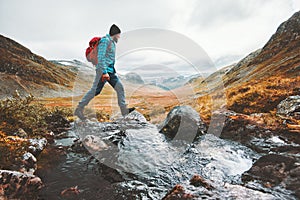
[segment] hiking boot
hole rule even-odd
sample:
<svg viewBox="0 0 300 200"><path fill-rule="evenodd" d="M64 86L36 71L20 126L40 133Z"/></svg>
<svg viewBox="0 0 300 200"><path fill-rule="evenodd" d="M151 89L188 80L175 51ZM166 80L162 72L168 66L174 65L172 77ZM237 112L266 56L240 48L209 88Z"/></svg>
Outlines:
<svg viewBox="0 0 300 200"><path fill-rule="evenodd" d="M128 110L128 114L134 111L135 109L135 107L130 108Z"/></svg>
<svg viewBox="0 0 300 200"><path fill-rule="evenodd" d="M83 113L83 109L85 109L81 107L77 107L75 110L74 115L76 116L81 120L86 120L86 118Z"/></svg>
<svg viewBox="0 0 300 200"><path fill-rule="evenodd" d="M131 107L133 108L127 108L121 109L121 113L123 117L132 112L135 110L135 107Z"/></svg>

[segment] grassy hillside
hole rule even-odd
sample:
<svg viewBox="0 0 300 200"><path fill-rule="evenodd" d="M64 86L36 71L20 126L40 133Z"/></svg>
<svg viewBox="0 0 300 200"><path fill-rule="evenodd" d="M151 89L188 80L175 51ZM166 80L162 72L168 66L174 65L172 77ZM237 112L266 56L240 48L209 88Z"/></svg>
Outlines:
<svg viewBox="0 0 300 200"><path fill-rule="evenodd" d="M1 85L0 92L0 97L11 96L17 89L21 95L25 95L31 93L37 96L43 96L50 95L57 93L58 96L61 92L70 90L76 74L68 69L70 68L55 65L42 57L37 55L33 53L28 49L20 44L4 36L0 35L0 53L1 57L0 62L0 81Z"/></svg>
<svg viewBox="0 0 300 200"><path fill-rule="evenodd" d="M201 113L203 113L206 120L210 120L212 102L212 98L225 98L227 108L245 114L275 111L277 106L280 101L291 95L295 95L300 94L300 22L300 12L297 12L289 19L281 24L275 33L262 49L255 51L235 65L228 71L227 67L213 74L203 81L202 79L193 81L193 86L197 94L201 94L197 98L198 104L194 107ZM215 75L219 75L221 81L213 83L214 87L211 91L207 91L207 85L216 80ZM223 104L225 101L217 101L216 104Z"/></svg>

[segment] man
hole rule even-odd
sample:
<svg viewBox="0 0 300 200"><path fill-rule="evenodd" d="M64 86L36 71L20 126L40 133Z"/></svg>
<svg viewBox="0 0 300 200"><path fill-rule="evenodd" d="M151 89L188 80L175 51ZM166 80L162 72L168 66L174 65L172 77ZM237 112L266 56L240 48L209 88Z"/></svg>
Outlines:
<svg viewBox="0 0 300 200"><path fill-rule="evenodd" d="M125 100L125 95L124 88L121 82L116 74L116 71L114 66L115 62L115 56L116 44L120 37L121 31L117 25L113 24L110 28L109 32L106 36L102 37L98 46L98 63L96 66L96 75L93 84L91 88L85 95L79 103L74 113L78 117L82 120L85 120L86 118L83 113L84 107L96 96L100 94L106 82L108 82L114 89L117 93L118 100L118 104L120 108L122 116L124 116L132 111L136 108L129 108L128 110Z"/></svg>

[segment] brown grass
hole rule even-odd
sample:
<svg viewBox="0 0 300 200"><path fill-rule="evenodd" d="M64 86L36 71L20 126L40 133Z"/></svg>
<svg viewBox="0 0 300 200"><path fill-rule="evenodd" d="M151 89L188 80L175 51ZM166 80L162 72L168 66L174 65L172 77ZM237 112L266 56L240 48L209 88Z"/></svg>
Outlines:
<svg viewBox="0 0 300 200"><path fill-rule="evenodd" d="M150 121L154 123L158 123L162 121L173 106L178 104L178 100L175 94L169 91L165 91L156 87L152 86L144 86L128 84L124 85L128 107L134 107L146 117ZM96 96L88 105L86 111L88 115L92 116L92 113L96 114L99 121L109 121L114 112L119 111L116 94L112 88L107 83L100 95ZM65 107L74 109L83 96L84 95L72 97L48 98L42 98L35 101L45 104L46 107Z"/></svg>
<svg viewBox="0 0 300 200"><path fill-rule="evenodd" d="M181 102L172 91L161 91L159 92L143 88L135 90L134 92L127 92L127 99L129 103L129 106L134 106L140 112L150 121L154 123L159 123L163 121L168 113L174 106L181 105L189 105L198 111L205 122L209 123L213 109L225 106L230 109L236 112L245 114L258 113L274 113L279 102L291 95L299 94L300 82L300 77L290 78L280 77L271 77L265 80L253 80L225 90L225 93L220 90L216 90L212 93L200 96L194 100L190 99ZM116 96L110 86L106 86L102 94L96 97L90 104L90 108L102 114L99 116L107 116L98 118L99 121L108 121L113 111L118 110L117 104L112 104L111 99L116 100ZM43 99L42 101L48 106L65 106L71 108L75 106L82 96L76 97ZM278 120L275 114L266 116L270 126L274 121ZM176 92L180 92L179 88Z"/></svg>
<svg viewBox="0 0 300 200"><path fill-rule="evenodd" d="M300 84L300 77L292 78L287 78L280 76L278 77L271 77L265 80L258 81L254 80L240 85L240 86L227 89L226 92L228 103L227 105L229 109L242 113L247 114L256 113L276 111L275 110L280 101L281 101L289 96L299 94Z"/></svg>

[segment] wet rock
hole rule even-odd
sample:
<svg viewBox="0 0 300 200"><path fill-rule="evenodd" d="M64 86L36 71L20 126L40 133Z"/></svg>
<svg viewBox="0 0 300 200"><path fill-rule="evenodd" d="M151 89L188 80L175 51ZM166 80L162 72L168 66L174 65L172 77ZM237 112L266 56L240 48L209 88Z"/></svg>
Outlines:
<svg viewBox="0 0 300 200"><path fill-rule="evenodd" d="M290 96L284 100L279 103L277 107L277 113L278 115L289 116L298 117L296 118L300 119L300 95L296 95L298 96Z"/></svg>
<svg viewBox="0 0 300 200"><path fill-rule="evenodd" d="M89 152L83 143L82 140L79 139L75 141L74 142L69 149L71 151L76 153L85 154L90 154Z"/></svg>
<svg viewBox="0 0 300 200"><path fill-rule="evenodd" d="M29 148L28 146L30 153L31 153L36 156L38 156L43 150L46 147L47 143L47 139L45 138L31 138L33 139L29 139L29 144L30 142Z"/></svg>
<svg viewBox="0 0 300 200"><path fill-rule="evenodd" d="M299 198L300 198L300 177L299 179L300 175L300 166L299 166L295 168L290 171L287 177L282 181L286 184L286 188L290 190L294 191L296 197Z"/></svg>
<svg viewBox="0 0 300 200"><path fill-rule="evenodd" d="M162 200L180 200L191 199L195 198L195 196L191 194L185 192L184 187L178 184L179 185L177 185L170 191L164 196Z"/></svg>
<svg viewBox="0 0 300 200"><path fill-rule="evenodd" d="M109 141L113 143L114 145L123 144L123 140L126 136L126 131L122 130L118 131L114 131L114 132L115 133L110 136L106 138L110 140Z"/></svg>
<svg viewBox="0 0 300 200"><path fill-rule="evenodd" d="M270 187L278 186L279 185L284 186L289 189L295 192L295 194L299 196L300 181L299 177L300 173L300 168L297 164L297 158L273 154L262 156L262 157L258 159L248 171L243 173L242 178L242 182L256 181L260 181L262 185Z"/></svg>
<svg viewBox="0 0 300 200"><path fill-rule="evenodd" d="M37 160L35 156L29 152L28 152L24 154L22 159L22 163L23 163L20 170L21 172L26 173L33 174L37 168Z"/></svg>
<svg viewBox="0 0 300 200"><path fill-rule="evenodd" d="M287 175L291 169L295 168L294 164L295 164L296 160L292 158L284 156L273 154L269 154L271 155L266 155L257 160L253 165L250 170L249 170L243 174L242 179L244 181L249 181L257 179L259 179L263 181L267 181L275 185L280 183Z"/></svg>
<svg viewBox="0 0 300 200"><path fill-rule="evenodd" d="M75 130L79 136L83 139L88 136L88 139L93 139L89 137L92 136L90 135L96 136L105 140L109 140L109 143L112 143L116 145L123 140L126 135L126 131L132 129L141 129L146 127L149 126L153 127L155 125L148 123L144 116L138 112L134 111L129 114L123 118L116 119L114 122L106 122L102 123L90 121L88 119L85 123L80 123L80 122L75 124Z"/></svg>
<svg viewBox="0 0 300 200"><path fill-rule="evenodd" d="M211 184L207 182L204 178L199 175L194 175L190 181L190 184L196 187L197 187L201 186L207 188L205 189L209 189L209 190L214 188Z"/></svg>
<svg viewBox="0 0 300 200"><path fill-rule="evenodd" d="M123 145L123 142L127 136L127 133L137 130L143 129L154 128L157 130L155 125L148 123L143 115L136 111L134 111L126 116L118 119L112 122L107 122L101 123L93 121L87 120L84 123L80 122L75 122L75 130L76 134L81 138L73 144L70 149L73 152L86 154L87 153L91 154L97 159L109 166L118 167L114 165L117 161L119 149L119 145Z"/></svg>
<svg viewBox="0 0 300 200"><path fill-rule="evenodd" d="M74 186L76 187L71 187L66 189L61 192L61 196L66 197L70 197L78 195L80 193L80 189L79 191L78 186Z"/></svg>
<svg viewBox="0 0 300 200"><path fill-rule="evenodd" d="M167 138L172 139L179 140L183 140L191 142L195 140L198 136L205 134L207 130L207 126L206 125L202 120L198 113L192 107L188 106L176 106L168 113L167 117L164 121L159 127L160 132L167 136Z"/></svg>
<svg viewBox="0 0 300 200"><path fill-rule="evenodd" d="M22 198L31 197L37 193L43 186L43 184L40 178L36 176L29 174L14 171L4 170L0 170L0 197L2 196L10 198Z"/></svg>
<svg viewBox="0 0 300 200"><path fill-rule="evenodd" d="M270 149L271 152L282 153L290 154L291 155L295 155L300 152L300 146L284 145L283 146L275 147Z"/></svg>
<svg viewBox="0 0 300 200"><path fill-rule="evenodd" d="M99 137L92 135L88 135L83 139L83 143L86 147L87 148L91 151L101 151L108 148L108 145Z"/></svg>
<svg viewBox="0 0 300 200"><path fill-rule="evenodd" d="M127 115L123 118L118 118L120 119L115 120L115 124L118 124L120 129L120 130L131 129L137 129L142 128L148 125L150 125L149 124L146 119L142 114L135 110Z"/></svg>

